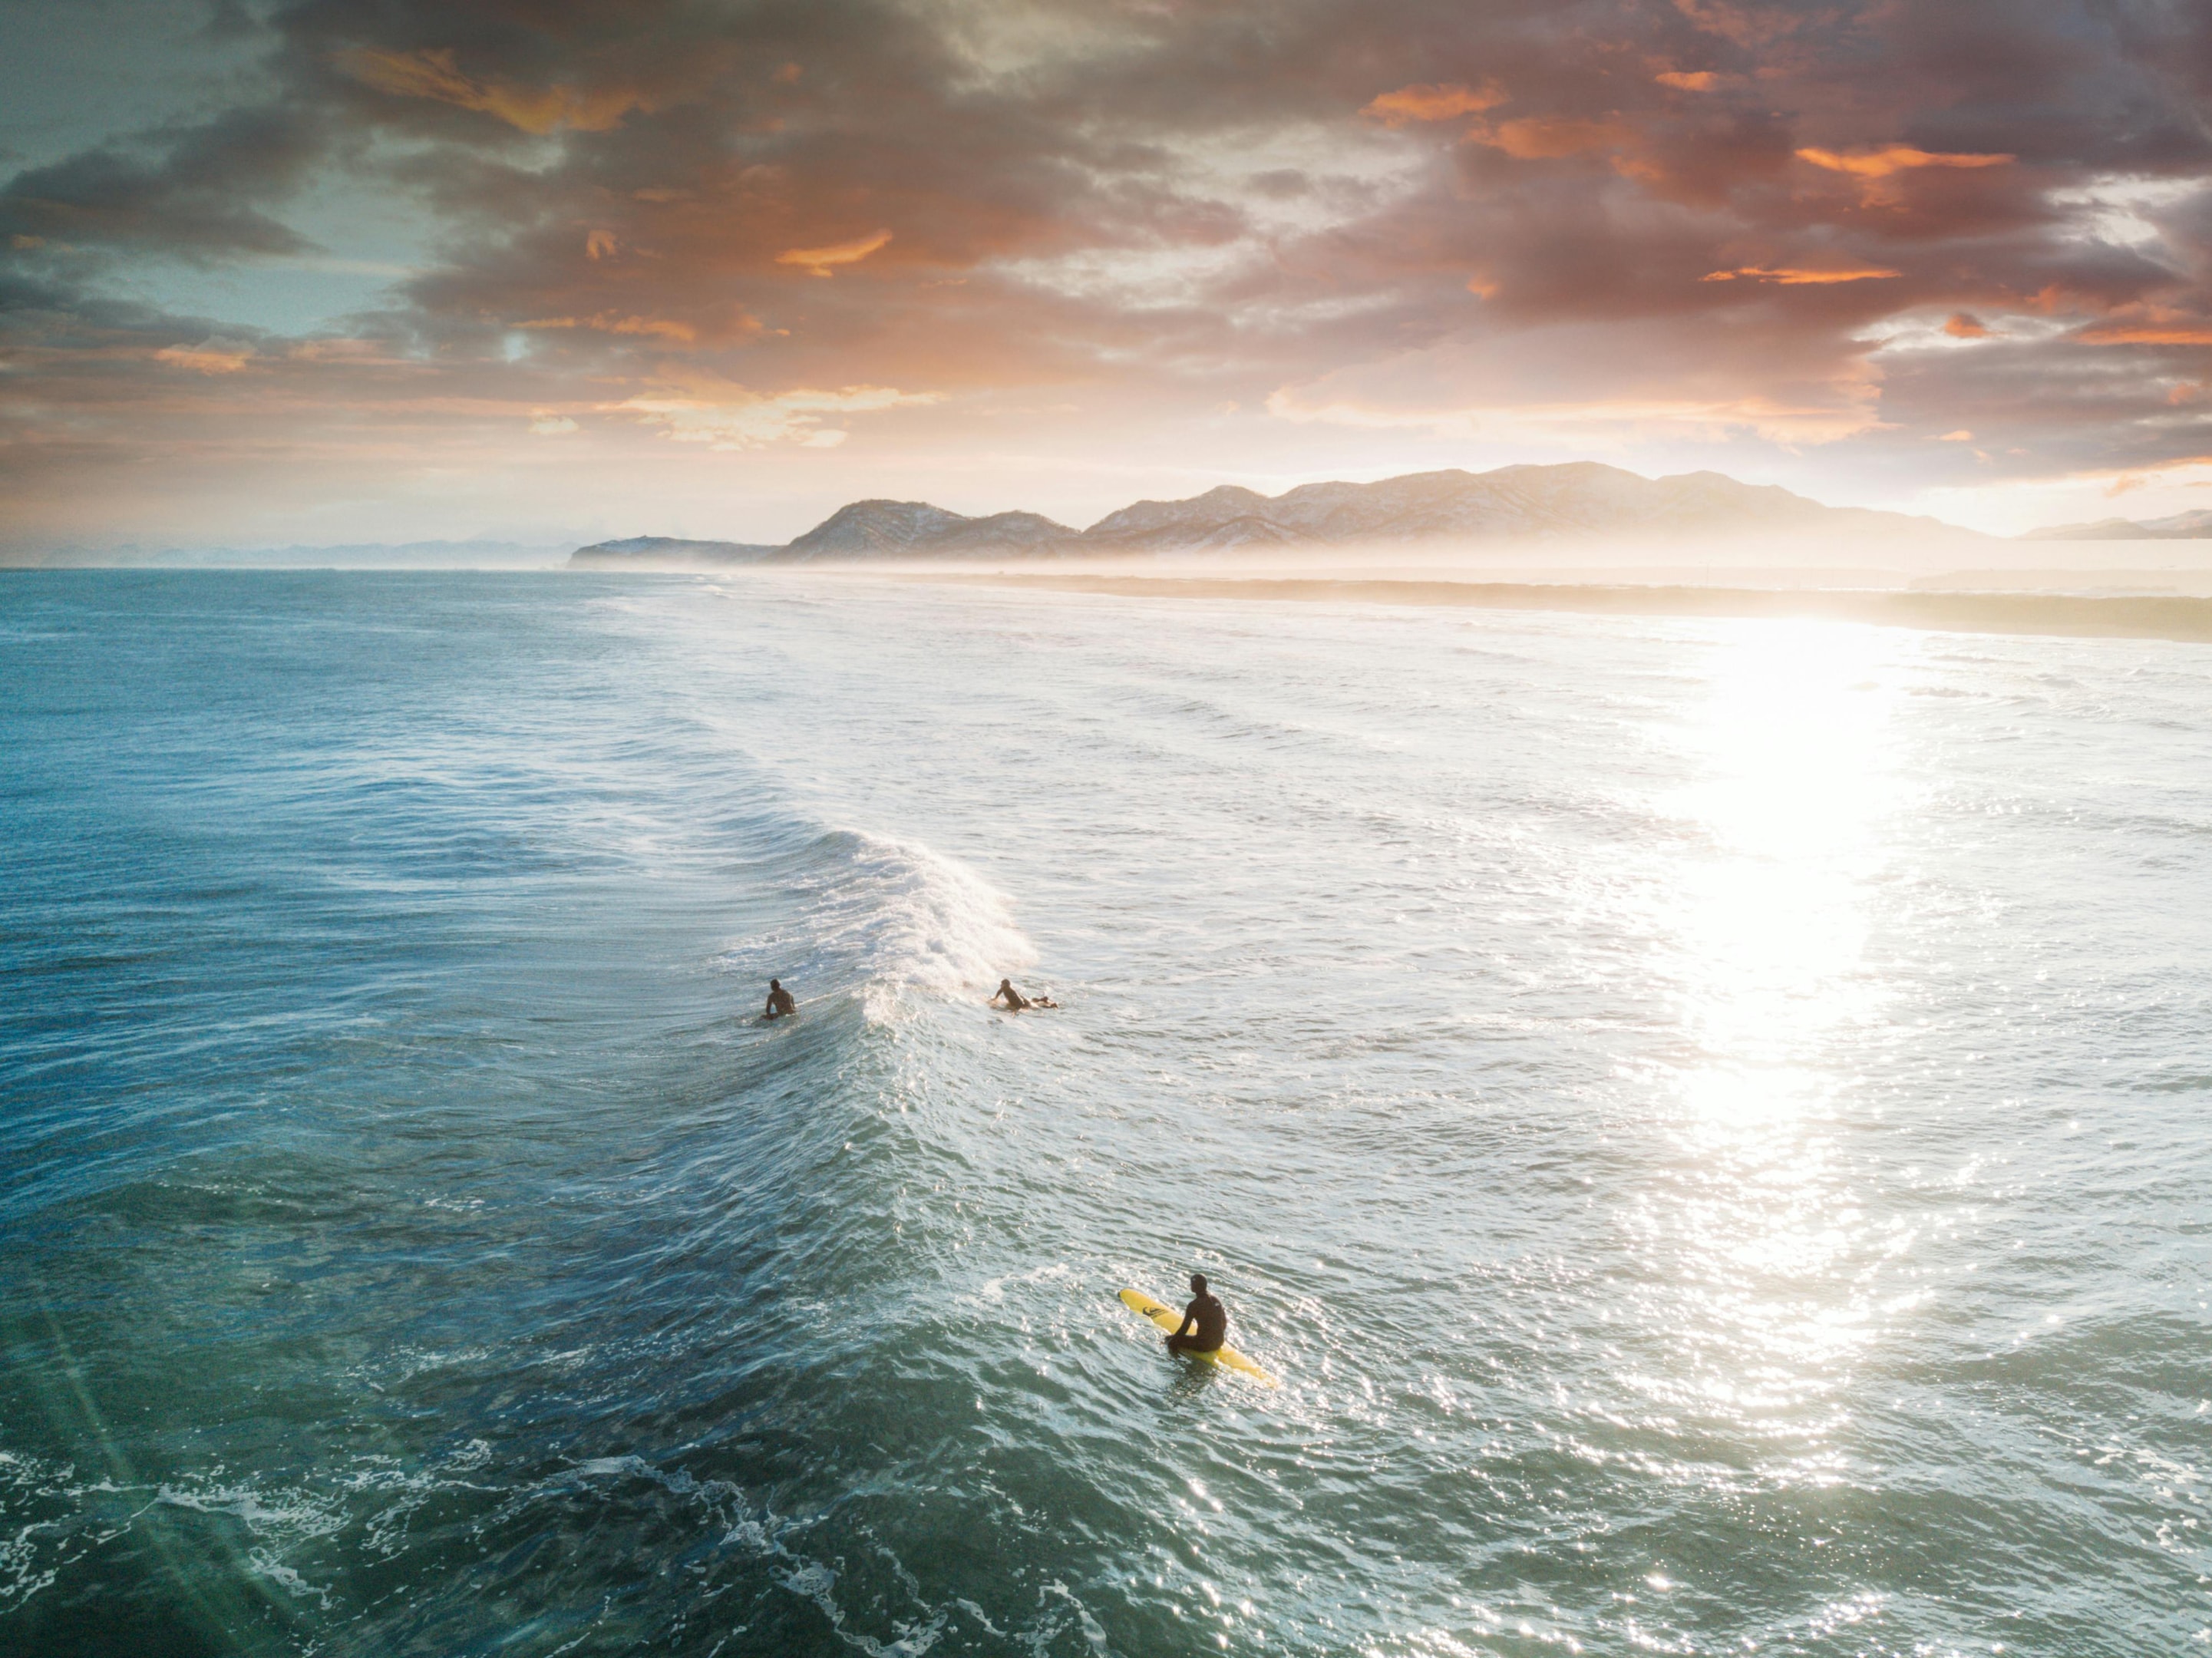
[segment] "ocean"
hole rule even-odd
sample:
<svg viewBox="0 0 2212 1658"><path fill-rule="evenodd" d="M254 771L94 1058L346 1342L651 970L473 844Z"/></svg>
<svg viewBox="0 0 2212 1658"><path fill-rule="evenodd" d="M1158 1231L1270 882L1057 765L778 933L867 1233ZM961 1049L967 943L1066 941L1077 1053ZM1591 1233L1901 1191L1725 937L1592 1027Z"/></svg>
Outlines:
<svg viewBox="0 0 2212 1658"><path fill-rule="evenodd" d="M2209 1644L2208 1272L2212 1242L2212 650L2185 643L1911 633L1864 625L1091 597L836 576L195 573L10 574L0 603L0 1650L28 1655L1480 1654L2154 1655ZM1179 1302L1202 1270L1278 1388L1168 1353L1117 1291ZM1001 975L1062 1005L1013 1016L982 1005ZM799 997L796 1019L759 1022L771 975Z"/></svg>

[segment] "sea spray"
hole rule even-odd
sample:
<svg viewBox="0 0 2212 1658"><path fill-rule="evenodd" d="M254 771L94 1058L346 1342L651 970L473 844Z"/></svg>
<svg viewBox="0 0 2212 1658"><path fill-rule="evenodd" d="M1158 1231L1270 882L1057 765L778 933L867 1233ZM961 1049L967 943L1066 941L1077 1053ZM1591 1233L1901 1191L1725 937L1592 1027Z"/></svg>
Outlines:
<svg viewBox="0 0 2212 1658"><path fill-rule="evenodd" d="M785 856L778 873L788 896L788 919L769 937L734 944L720 959L730 971L766 972L787 980L802 994L856 993L871 1021L890 1018L906 993L941 998L988 991L1000 978L1035 963L1036 949L1014 922L1007 898L966 865L922 844L846 828L827 829Z"/></svg>

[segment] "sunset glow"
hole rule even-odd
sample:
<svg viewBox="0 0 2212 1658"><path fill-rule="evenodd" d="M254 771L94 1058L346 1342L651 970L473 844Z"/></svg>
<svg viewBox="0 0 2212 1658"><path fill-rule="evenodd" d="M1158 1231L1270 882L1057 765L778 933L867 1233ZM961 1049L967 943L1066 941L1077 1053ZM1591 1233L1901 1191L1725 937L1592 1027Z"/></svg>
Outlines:
<svg viewBox="0 0 2212 1658"><path fill-rule="evenodd" d="M0 42L21 93L0 118L0 466L7 547L653 531L781 540L857 496L937 500L971 513L1023 507L1079 525L1135 498L1593 458L1652 476L1697 469L2005 531L2085 515L2125 476L2146 513L2195 506L2212 445L2205 405L2176 394L2212 372L2212 147L2201 122L2209 24L2186 7L2088 14L2063 3L1980 13L1869 5L1611 3L1569 14L1406 3L1276 9L830 3L787 13L678 0L629 7L114 3L113 6L14 13Z"/></svg>

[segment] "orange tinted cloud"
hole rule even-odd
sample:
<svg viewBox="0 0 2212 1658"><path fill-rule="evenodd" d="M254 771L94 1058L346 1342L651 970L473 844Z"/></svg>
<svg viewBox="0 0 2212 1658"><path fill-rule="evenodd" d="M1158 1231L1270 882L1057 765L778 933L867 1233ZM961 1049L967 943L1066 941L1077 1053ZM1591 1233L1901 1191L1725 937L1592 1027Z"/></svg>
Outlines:
<svg viewBox="0 0 2212 1658"><path fill-rule="evenodd" d="M1732 281L1739 278L1790 285L1821 285L1899 277L1901 273L1895 269L1880 268L1823 269L1748 266L1711 271L1699 280L1707 282Z"/></svg>
<svg viewBox="0 0 2212 1658"><path fill-rule="evenodd" d="M1910 146L1891 145L1878 149L1844 153L1817 148L1801 148L1795 152L1799 158L1826 169L1871 178L1888 177L1899 172L1928 167L1977 168L2008 164L2018 158L2009 154L1930 153Z"/></svg>
<svg viewBox="0 0 2212 1658"><path fill-rule="evenodd" d="M1507 94L1495 81L1486 81L1477 88L1459 83L1415 84L1376 96L1360 112L1394 128L1411 121L1434 122L1483 111L1507 101Z"/></svg>
<svg viewBox="0 0 2212 1658"><path fill-rule="evenodd" d="M1665 71L1654 76L1656 83L1682 90L1701 92L1712 90L1718 83L1719 76L1712 71Z"/></svg>
<svg viewBox="0 0 2212 1658"><path fill-rule="evenodd" d="M342 337L324 337L300 342L285 354L295 362L386 367L420 366L416 361L393 352L386 343L363 338Z"/></svg>
<svg viewBox="0 0 2212 1658"><path fill-rule="evenodd" d="M536 91L495 81L477 81L459 70L450 48L398 53L357 46L337 56L340 69L366 86L397 96L425 98L493 115L523 131L542 135L562 126L583 131L604 131L617 126L626 113L643 102L637 94L623 88L588 91L562 85Z"/></svg>
<svg viewBox="0 0 2212 1658"><path fill-rule="evenodd" d="M1947 335L1958 338L1983 338L1990 337L1991 331L1976 317L1966 313L1959 313L1951 316L1943 325L1943 331Z"/></svg>
<svg viewBox="0 0 2212 1658"><path fill-rule="evenodd" d="M611 313L603 313L590 318L552 317L531 319L514 325L523 330L556 330L585 329L620 335L655 336L688 343L696 339L696 331L690 325L677 320L635 316L618 316Z"/></svg>
<svg viewBox="0 0 2212 1658"><path fill-rule="evenodd" d="M173 346L155 351L155 360L203 374L217 375L234 374L241 371L255 355L252 346L234 342L210 338L195 346Z"/></svg>
<svg viewBox="0 0 2212 1658"><path fill-rule="evenodd" d="M844 426L831 423L853 415L942 402L941 393L908 393L891 387L860 384L832 390L799 387L770 397L707 371L674 368L646 393L607 407L660 429L665 436L677 442L702 444L718 450L753 449L786 441L816 449L837 446L849 435Z"/></svg>
<svg viewBox="0 0 2212 1658"><path fill-rule="evenodd" d="M1902 175L1929 168L1978 169L2005 166L2018 159L2012 154L1946 153L1925 151L1911 146L1893 145L1844 153L1812 146L1795 150L1796 157L1815 167L1850 176L1859 181L1862 206L1893 205L1899 199Z"/></svg>
<svg viewBox="0 0 2212 1658"><path fill-rule="evenodd" d="M2113 324L2088 328L2075 337L2080 342L2100 344L2145 344L2212 346L2212 326L2161 324Z"/></svg>
<svg viewBox="0 0 2212 1658"><path fill-rule="evenodd" d="M1573 118L1530 117L1492 125L1480 124L1469 131L1468 137L1521 160L1554 159L1617 146L1628 139L1627 131L1615 122Z"/></svg>
<svg viewBox="0 0 2212 1658"><path fill-rule="evenodd" d="M886 229L849 241L820 247L789 249L776 255L776 263L805 268L812 275L826 278L832 275L834 268L859 263L893 240L893 233Z"/></svg>

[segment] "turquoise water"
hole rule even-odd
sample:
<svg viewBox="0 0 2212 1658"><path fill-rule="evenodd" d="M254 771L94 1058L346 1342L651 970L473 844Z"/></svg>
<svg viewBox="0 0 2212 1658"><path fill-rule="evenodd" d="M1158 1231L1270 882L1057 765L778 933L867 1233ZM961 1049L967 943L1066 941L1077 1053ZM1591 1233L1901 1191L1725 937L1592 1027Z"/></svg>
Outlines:
<svg viewBox="0 0 2212 1658"><path fill-rule="evenodd" d="M2184 644L1963 637L1832 625L1104 599L814 577L18 574L0 584L0 1649L44 1654L2090 1654L2185 1653L2212 1641L2205 1540L2212 1073L2212 652ZM1200 1268L1280 1391L1167 1356L1117 1290L1171 1297ZM1002 973L1065 1007L1014 1017L979 1005ZM756 1022L771 973L801 998L797 1021Z"/></svg>

